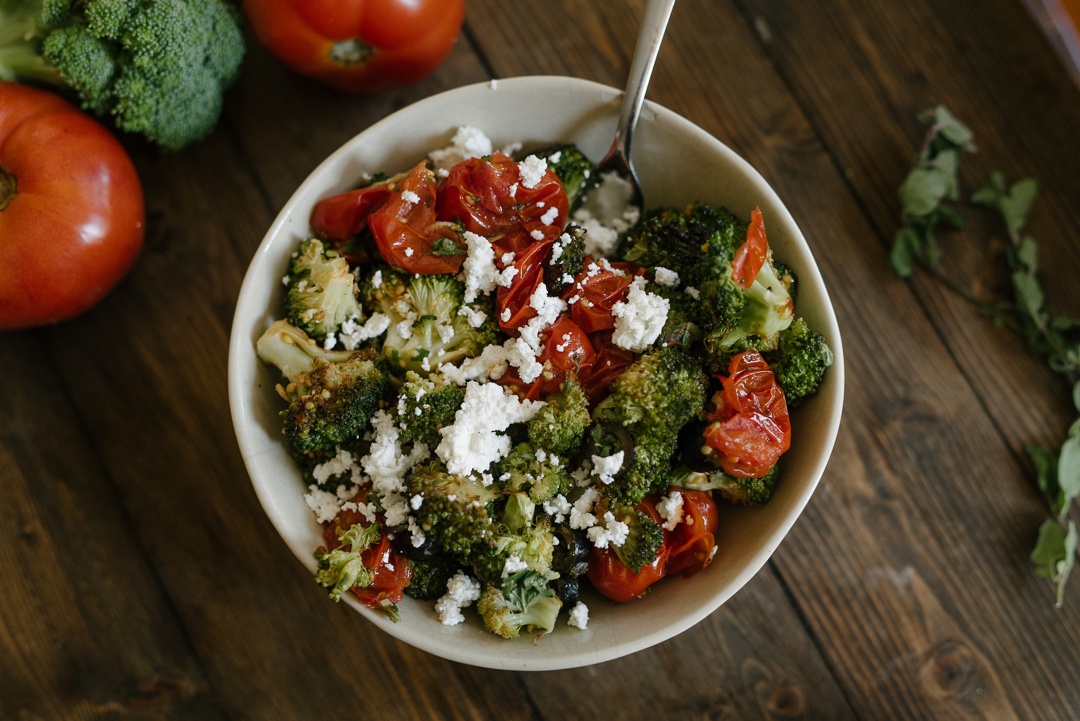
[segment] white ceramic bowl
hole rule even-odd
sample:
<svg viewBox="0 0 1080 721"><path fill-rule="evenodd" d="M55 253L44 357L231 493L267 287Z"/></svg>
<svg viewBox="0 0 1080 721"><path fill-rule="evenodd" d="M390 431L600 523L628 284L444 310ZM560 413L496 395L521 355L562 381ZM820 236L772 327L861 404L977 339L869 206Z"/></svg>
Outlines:
<svg viewBox="0 0 1080 721"><path fill-rule="evenodd" d="M487 632L471 610L462 626L443 626L430 603L404 598L397 624L351 600L347 601L370 621L400 640L447 659L496 669L545 670L583 666L613 659L664 641L695 625L725 602L765 564L804 508L826 467L840 422L844 372L843 352L835 315L808 244L786 208L762 177L729 148L677 114L647 101L635 134L634 158L649 205L684 205L693 201L724 205L744 219L757 204L762 208L774 252L799 278L798 313L827 338L837 357L818 394L793 415L794 441L784 460L784 474L775 496L762 508L722 508L717 555L709 568L691 578L672 578L655 585L644 599L620 606L595 595L583 596L591 612L587 630L582 631L561 622L535 645L525 638L507 642ZM365 172L410 168L431 150L446 146L458 126L477 126L500 148L518 140L528 149L560 141L573 141L594 161L605 155L613 136L621 92L607 86L569 77L523 77L459 88L422 100L389 116L351 139L313 171L281 210L255 254L241 288L232 329L229 364L230 401L238 444L259 498L274 526L300 561L314 573L313 551L321 542L320 529L302 498L305 489L284 445L278 413L282 403L274 391L279 375L256 357L255 341L272 320L282 316L282 280L296 243L309 233L308 219L313 204L321 197L347 189ZM313 584L312 594L326 593Z"/></svg>

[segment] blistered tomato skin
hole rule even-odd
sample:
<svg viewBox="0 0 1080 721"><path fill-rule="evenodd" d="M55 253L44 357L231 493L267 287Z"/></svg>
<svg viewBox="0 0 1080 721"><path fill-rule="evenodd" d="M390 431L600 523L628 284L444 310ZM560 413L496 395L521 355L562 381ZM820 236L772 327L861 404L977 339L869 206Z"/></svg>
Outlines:
<svg viewBox="0 0 1080 721"><path fill-rule="evenodd" d="M139 178L125 150L108 130L57 95L19 84L0 82L0 329L18 329L50 324L77 316L98 303L132 267L143 246L145 218L143 195Z"/></svg>

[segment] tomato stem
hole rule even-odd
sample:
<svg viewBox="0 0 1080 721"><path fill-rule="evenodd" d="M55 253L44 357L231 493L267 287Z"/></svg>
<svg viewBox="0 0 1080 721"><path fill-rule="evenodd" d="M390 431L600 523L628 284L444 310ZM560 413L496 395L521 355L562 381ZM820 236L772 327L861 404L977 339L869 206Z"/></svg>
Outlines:
<svg viewBox="0 0 1080 721"><path fill-rule="evenodd" d="M0 211L4 210L14 198L17 194L17 179L15 175L9 173L0 166Z"/></svg>
<svg viewBox="0 0 1080 721"><path fill-rule="evenodd" d="M353 38L335 43L330 49L328 55L330 60L340 65L347 66L361 65L368 62L375 54L375 49L370 45L357 38Z"/></svg>

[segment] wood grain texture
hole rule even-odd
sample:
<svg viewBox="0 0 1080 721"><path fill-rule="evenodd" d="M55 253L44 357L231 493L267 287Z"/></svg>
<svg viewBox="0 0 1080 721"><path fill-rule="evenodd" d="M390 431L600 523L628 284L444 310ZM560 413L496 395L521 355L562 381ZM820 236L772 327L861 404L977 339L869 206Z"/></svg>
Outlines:
<svg viewBox="0 0 1080 721"><path fill-rule="evenodd" d="M342 95L285 71L263 48L252 47L219 127L207 142L167 155L128 139L148 200L148 245L131 275L100 306L81 318L52 328L0 335L0 388L0 581L0 719L295 719L349 716L394 719L1071 719L1080 707L1080 583L1072 582L1064 609L1054 610L1051 586L1033 575L1027 557L1045 510L1022 449L1028 442L1059 443L1073 415L1061 382L1010 333L992 326L942 285L924 276L901 282L886 259L898 212L897 192L922 131L915 113L942 101L973 127L980 152L965 159L961 180L971 189L993 168L1042 182L1030 229L1040 242L1053 307L1079 317L1080 95L1020 0L954 2L682 0L676 5L648 95L724 141L758 168L783 198L810 242L835 302L845 342L848 384L844 420L832 461L811 504L765 569L716 613L675 639L632 656L585 669L538 673L495 672L449 663L392 640L347 608L330 604L275 533L259 506L236 448L227 401L226 360L233 305L248 261L281 204L326 155L364 128L410 102L458 85L517 75L562 74L622 85L644 1L470 0L464 34L445 65L418 85L370 96ZM968 234L946 237L947 271L986 293L1001 290L999 229L974 214Z"/></svg>

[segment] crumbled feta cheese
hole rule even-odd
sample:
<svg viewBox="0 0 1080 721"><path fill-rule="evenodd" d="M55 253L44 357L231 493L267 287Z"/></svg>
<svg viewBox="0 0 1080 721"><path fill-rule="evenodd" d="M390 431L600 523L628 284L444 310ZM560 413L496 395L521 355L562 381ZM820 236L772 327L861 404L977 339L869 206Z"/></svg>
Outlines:
<svg viewBox="0 0 1080 721"><path fill-rule="evenodd" d="M561 150L559 150L550 155L550 156L546 159L552 163L558 163L561 159Z"/></svg>
<svg viewBox="0 0 1080 721"><path fill-rule="evenodd" d="M591 459L593 467L592 471L593 475L597 475L601 482L607 485L613 482L615 474L621 469L624 462L624 451L621 450L609 456L599 456L593 455Z"/></svg>
<svg viewBox="0 0 1080 721"><path fill-rule="evenodd" d="M555 523L562 523L571 511L571 505L563 494L558 494L553 499L544 502L542 506L545 512L550 515Z"/></svg>
<svg viewBox="0 0 1080 721"><path fill-rule="evenodd" d="M354 455L346 449L338 448L335 456L315 466L312 471L312 476L318 484L325 484L333 477L348 475L351 483L355 485L361 484L361 469L356 465Z"/></svg>
<svg viewBox="0 0 1080 721"><path fill-rule="evenodd" d="M694 300L698 300L700 297L700 292L697 288L688 286L683 291Z"/></svg>
<svg viewBox="0 0 1080 721"><path fill-rule="evenodd" d="M340 500L335 493L320 489L316 484L310 484L309 493L305 494L304 499L309 508L315 513L317 523L325 523L333 519L340 510Z"/></svg>
<svg viewBox="0 0 1080 721"><path fill-rule="evenodd" d="M553 206L546 211L540 218L541 222L545 225L552 225L556 220L558 218L559 212L558 208Z"/></svg>
<svg viewBox="0 0 1080 721"><path fill-rule="evenodd" d="M409 511L408 503L402 494L405 490L404 477L414 466L428 458L430 454L426 444L416 443L407 454L403 450L399 431L392 416L381 408L374 414L372 422L375 433L367 455L360 460L364 471L372 480L372 488L380 497L386 516L386 524L390 527L405 524Z"/></svg>
<svg viewBox="0 0 1080 721"><path fill-rule="evenodd" d="M376 270L372 277L372 283L373 287L377 289L381 287L382 281L382 275L381 270Z"/></svg>
<svg viewBox="0 0 1080 721"><path fill-rule="evenodd" d="M486 313L483 311L468 305L462 305L457 314L465 317L469 325L473 328L479 328L485 321L487 317Z"/></svg>
<svg viewBox="0 0 1080 721"><path fill-rule="evenodd" d="M528 564L523 561L516 555L511 554L505 561L501 574L501 578L505 579L517 572L529 569L528 568Z"/></svg>
<svg viewBox="0 0 1080 721"><path fill-rule="evenodd" d="M461 571L459 571L447 582L447 592L435 603L435 609L441 622L445 625L456 625L465 621L461 610L479 599L481 592L480 582Z"/></svg>
<svg viewBox="0 0 1080 721"><path fill-rule="evenodd" d="M491 140L481 131L474 127L464 126L458 128L448 147L430 152L429 157L436 169L446 171L458 163L470 158L487 156L492 154L493 148Z"/></svg>
<svg viewBox="0 0 1080 721"><path fill-rule="evenodd" d="M664 497L655 505L658 513L664 521L663 528L671 532L682 520L684 516L683 495L680 491L674 490L669 495Z"/></svg>
<svg viewBox="0 0 1080 721"><path fill-rule="evenodd" d="M544 232L538 229L534 229L530 231L530 235L533 239L537 241L542 241L544 238Z"/></svg>
<svg viewBox="0 0 1080 721"><path fill-rule="evenodd" d="M587 529L597 524L597 519L591 512L596 503L600 497L599 492L594 488L588 487L573 504L570 510L569 517L569 524L572 529Z"/></svg>
<svg viewBox="0 0 1080 721"><path fill-rule="evenodd" d="M401 193L401 199L408 203L414 204L418 204L422 201L419 195L413 191L409 190L406 190Z"/></svg>
<svg viewBox="0 0 1080 721"><path fill-rule="evenodd" d="M503 266L507 266L513 263L516 254L513 252L506 252L501 256L500 260Z"/></svg>
<svg viewBox="0 0 1080 721"><path fill-rule="evenodd" d="M680 279L678 273L669 269L658 266L654 270L654 278L656 283L669 287L674 287L678 286Z"/></svg>
<svg viewBox="0 0 1080 721"><path fill-rule="evenodd" d="M584 603L579 601L574 606L569 613L568 625L586 631L589 618L589 612L587 607Z"/></svg>
<svg viewBox="0 0 1080 721"><path fill-rule="evenodd" d="M666 298L645 291L646 280L642 277L636 277L630 286L624 301L617 302L612 308L615 324L612 340L619 347L636 352L644 352L659 336L666 322L670 303Z"/></svg>
<svg viewBox="0 0 1080 721"><path fill-rule="evenodd" d="M521 177L521 185L528 189L534 189L539 184L547 170L547 164L545 160L541 159L534 155L529 155L525 160L521 161L518 165Z"/></svg>
<svg viewBox="0 0 1080 721"><path fill-rule="evenodd" d="M409 503L411 509L415 511L419 509L422 504L424 499L422 494L416 494L410 498Z"/></svg>
<svg viewBox="0 0 1080 721"><path fill-rule="evenodd" d="M379 336L389 328L391 321L389 316L377 311L371 315L363 325L358 325L355 320L351 319L342 323L339 337L345 350L354 350L363 342Z"/></svg>
<svg viewBox="0 0 1080 721"><path fill-rule="evenodd" d="M629 535L629 526L624 522L617 520L611 511L606 511L603 516L603 524L598 524L589 528L586 535L596 548L618 547L624 544Z"/></svg>
<svg viewBox="0 0 1080 721"><path fill-rule="evenodd" d="M498 79L494 78L492 78L489 83L489 86L491 90L497 90L498 88Z"/></svg>
<svg viewBox="0 0 1080 721"><path fill-rule="evenodd" d="M411 257L413 256L415 251L412 247L406 247L404 252L407 257Z"/></svg>
<svg viewBox="0 0 1080 721"><path fill-rule="evenodd" d="M500 316L501 321L504 323L508 322L512 316L512 312L509 307L505 307L503 311Z"/></svg>
<svg viewBox="0 0 1080 721"><path fill-rule="evenodd" d="M593 257L603 257L609 255L614 250L619 234L624 232L634 225L640 217L640 208L630 204L632 193L630 184L616 173L602 174L599 187L587 197L573 215L574 222L585 229L586 252Z"/></svg>
<svg viewBox="0 0 1080 721"><path fill-rule="evenodd" d="M486 471L490 465L506 456L511 446L511 440L503 433L512 423L524 423L531 419L545 403L536 401L523 401L497 384L483 384L471 381L466 385L464 401L455 416L454 423L439 430L442 440L434 453L446 464L448 472L461 475Z"/></svg>
<svg viewBox="0 0 1080 721"><path fill-rule="evenodd" d="M485 238L467 230L464 234L467 248L467 255L462 267L465 284L464 299L465 303L472 303L477 299L480 293L488 294L494 290L499 279L499 272L494 263L494 252L492 244Z"/></svg>

